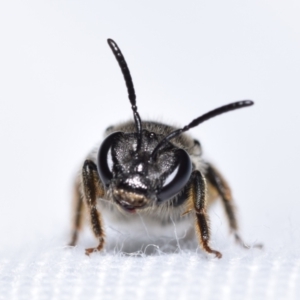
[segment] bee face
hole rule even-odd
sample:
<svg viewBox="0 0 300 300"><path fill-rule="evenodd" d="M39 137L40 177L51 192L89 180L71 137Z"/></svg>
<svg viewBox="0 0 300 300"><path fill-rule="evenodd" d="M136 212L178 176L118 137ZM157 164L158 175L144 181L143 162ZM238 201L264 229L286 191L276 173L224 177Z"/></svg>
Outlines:
<svg viewBox="0 0 300 300"><path fill-rule="evenodd" d="M161 201L161 194L166 188L171 192L168 197L175 196L179 189L173 187L179 183L174 180L179 171L181 176L183 171L178 169L182 162L181 155L182 150L168 143L158 151L157 155L153 158L152 154L154 150L163 136L155 134L143 129L140 148L137 150L137 140L138 138L136 133L130 133L116 132L107 137L100 148L98 155L98 168L100 177L110 191L115 202L127 210L143 209L155 204L159 205ZM191 171L191 165L186 171L185 180L180 183L185 186ZM189 160L188 165L191 164Z"/></svg>

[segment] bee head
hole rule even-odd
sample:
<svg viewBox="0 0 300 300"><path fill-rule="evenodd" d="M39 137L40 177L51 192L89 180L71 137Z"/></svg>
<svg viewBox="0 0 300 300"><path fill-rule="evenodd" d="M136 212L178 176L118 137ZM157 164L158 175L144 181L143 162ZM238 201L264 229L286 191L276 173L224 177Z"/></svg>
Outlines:
<svg viewBox="0 0 300 300"><path fill-rule="evenodd" d="M166 143L158 152L154 159L152 155L155 148L164 137L143 129L141 144L138 150L137 145L137 133L132 133L114 132L105 139L100 148L98 154L98 170L101 180L111 191L114 201L127 210L132 210L144 208L151 206L154 202L158 204L176 195L187 183L190 177L192 170L192 165L188 154L183 149L179 149L170 143Z"/></svg>

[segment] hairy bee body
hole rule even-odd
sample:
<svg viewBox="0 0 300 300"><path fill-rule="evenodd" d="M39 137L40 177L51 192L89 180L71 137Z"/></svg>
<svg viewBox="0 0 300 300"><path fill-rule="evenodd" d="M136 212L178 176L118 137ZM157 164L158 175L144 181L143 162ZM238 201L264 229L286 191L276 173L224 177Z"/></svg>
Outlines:
<svg viewBox="0 0 300 300"><path fill-rule="evenodd" d="M148 234L162 234L162 230L167 235L174 236L174 226L176 226L176 230L178 234L184 234L193 224L195 217L193 213L185 214L191 205L188 201L187 185L181 192L167 202L158 205L155 201L152 205L135 213L128 213L114 203L111 190L109 188L102 197L97 200L98 206L103 215L104 223L121 232L145 232L145 227ZM195 140L188 134L182 134L172 140L172 144L176 147L183 149L189 154L192 162L193 168L199 170L205 174L207 165L202 158L202 150L199 142ZM154 133L158 136L164 137L178 128L161 123L148 121L143 121L143 130ZM119 131L127 133L135 132L135 125L133 121L128 121L117 125L108 127L104 134L104 138L115 132ZM97 163L97 156L100 145L99 143L88 155L86 159ZM208 204L212 202L216 197L216 193L212 187L208 184ZM82 183L81 172L78 179ZM82 184L80 184L81 195L83 187Z"/></svg>
<svg viewBox="0 0 300 300"><path fill-rule="evenodd" d="M97 198L97 206L102 215L105 226L110 228L120 233L134 235L137 239L146 234L148 238L175 238L175 234L181 237L189 236L194 237L195 212L190 211L192 204L189 200L187 185L181 192L167 202L161 204L153 203L153 205L136 213L129 213L125 211L113 201L111 189L106 190L105 194ZM198 170L205 174L207 170L207 164L202 157L202 150L199 142L187 134L183 134L171 140L174 146L185 150L190 156L194 170ZM177 129L176 127L157 122L143 121L143 129L162 137ZM108 127L104 134L104 138L117 131L129 133L134 132L135 126L134 121L128 121L117 125ZM82 174L80 170L76 179L74 203L76 207L79 198L84 198ZM219 197L217 191L208 182L207 187L207 207ZM85 160L92 160L96 165L98 152L101 143L98 143L87 156ZM87 213L82 219L88 220L89 217ZM86 212L89 210L85 209L81 211Z"/></svg>

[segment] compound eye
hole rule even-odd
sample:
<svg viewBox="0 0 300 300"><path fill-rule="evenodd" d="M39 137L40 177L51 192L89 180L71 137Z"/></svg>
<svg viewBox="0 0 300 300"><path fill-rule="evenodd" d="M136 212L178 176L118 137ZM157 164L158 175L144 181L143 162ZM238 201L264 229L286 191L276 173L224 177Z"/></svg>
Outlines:
<svg viewBox="0 0 300 300"><path fill-rule="evenodd" d="M103 142L100 148L99 149L97 157L97 163L98 173L101 180L104 185L107 186L109 185L113 175L112 174L112 166L111 149L113 144L116 139L122 135L122 132L115 132L108 136Z"/></svg>
<svg viewBox="0 0 300 300"><path fill-rule="evenodd" d="M181 149L179 149L177 153L178 163L177 167L175 169L170 175L167 179L165 184L159 192L158 191L157 198L159 203L166 201L173 197L181 191L188 182L190 178L192 171L192 164L190 158L188 154L185 150Z"/></svg>

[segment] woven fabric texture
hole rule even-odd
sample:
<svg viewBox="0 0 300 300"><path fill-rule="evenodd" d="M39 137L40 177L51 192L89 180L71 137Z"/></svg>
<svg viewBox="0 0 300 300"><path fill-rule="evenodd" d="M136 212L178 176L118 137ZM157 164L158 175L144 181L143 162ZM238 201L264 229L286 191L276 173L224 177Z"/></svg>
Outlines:
<svg viewBox="0 0 300 300"><path fill-rule="evenodd" d="M300 262L299 251L286 251L282 248L272 252L254 249L247 250L241 249L235 245L226 245L222 250L223 256L221 260L206 255L198 248L192 250L175 247L161 251L154 244L146 247L149 251L143 251L131 253L122 252L117 249L109 249L100 254L96 253L88 257L84 255L84 248L82 244L74 248L59 246L62 241L55 241L48 243L42 241L38 244L31 245L1 254L0 263L0 300L15 299L122 299L300 299Z"/></svg>

